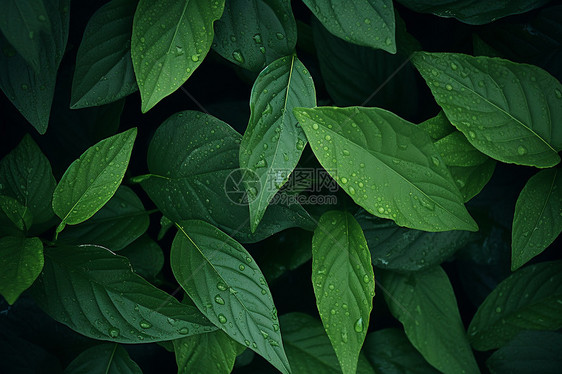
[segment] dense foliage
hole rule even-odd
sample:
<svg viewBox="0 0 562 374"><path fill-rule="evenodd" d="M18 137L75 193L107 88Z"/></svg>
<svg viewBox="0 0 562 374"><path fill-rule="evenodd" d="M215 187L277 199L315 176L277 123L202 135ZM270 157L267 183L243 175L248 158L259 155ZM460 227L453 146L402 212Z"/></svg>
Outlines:
<svg viewBox="0 0 562 374"><path fill-rule="evenodd" d="M112 0L106 1L0 0L0 105L0 373L274 373L556 373L562 366L562 260L556 240L562 229L562 177L559 164L562 147L562 6L553 1L421 0Z"/></svg>

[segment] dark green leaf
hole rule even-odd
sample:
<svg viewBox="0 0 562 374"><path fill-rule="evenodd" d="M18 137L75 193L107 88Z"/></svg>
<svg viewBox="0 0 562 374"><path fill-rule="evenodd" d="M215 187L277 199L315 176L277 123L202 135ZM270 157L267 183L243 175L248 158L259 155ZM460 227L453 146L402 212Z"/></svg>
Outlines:
<svg viewBox="0 0 562 374"><path fill-rule="evenodd" d="M83 335L96 339L125 343L147 343L180 338L189 335L204 333L215 329L207 319L194 307L181 304L171 296L155 287L133 272L129 260L100 247L89 245L82 245L73 247L54 247L45 251L45 263L44 270L32 289L35 300L51 317Z"/></svg>
<svg viewBox="0 0 562 374"><path fill-rule="evenodd" d="M0 224L7 224L16 228L22 232L26 232L31 225L34 218L28 208L20 204L19 201L11 197L0 195ZM5 230L5 228L0 228L0 230Z"/></svg>
<svg viewBox="0 0 562 374"><path fill-rule="evenodd" d="M43 254L43 244L39 238L30 238L7 236L0 239L0 270L0 293L6 300L9 304L13 304L17 299L21 293L31 286L42 270L44 261Z"/></svg>
<svg viewBox="0 0 562 374"><path fill-rule="evenodd" d="M138 366L129 356L128 352L124 348L118 344L108 344L110 343L93 346L84 351L70 363L63 373L68 374L82 374L93 373L116 374L142 374L142 370Z"/></svg>
<svg viewBox="0 0 562 374"><path fill-rule="evenodd" d="M293 107L316 107L316 94L313 80L308 71L296 56L283 57L267 66L260 74L254 83L250 100L251 116L240 145L240 167L248 170L253 179L246 187L250 211L250 224L252 231L255 231L273 197L286 182L296 166L306 144L306 138L293 113Z"/></svg>
<svg viewBox="0 0 562 374"><path fill-rule="evenodd" d="M222 16L225 0L210 1L206 0L140 0L134 16L131 51L134 69L142 100L142 112L145 113L165 97L177 90L191 75L196 68L200 65L210 49L213 39L213 23Z"/></svg>
<svg viewBox="0 0 562 374"><path fill-rule="evenodd" d="M291 9L290 0L231 0L226 2L223 15L215 24L215 36L213 47L221 56L238 65L252 71L258 71L278 58L289 55L293 52L297 38L297 32L295 20Z"/></svg>
<svg viewBox="0 0 562 374"><path fill-rule="evenodd" d="M453 289L446 274L440 266L421 272L409 273L404 275L385 271L380 279L380 285L386 289L385 298L391 312L404 326L405 333L410 341L430 364L444 373L479 373L478 367L467 339L465 330L461 320Z"/></svg>
<svg viewBox="0 0 562 374"><path fill-rule="evenodd" d="M276 310L266 281L257 265L248 252L235 240L206 222L193 220L177 223L179 230L173 242L170 257L171 266L177 281L207 318L236 341L247 346L262 356L283 373L290 373L290 368L282 344Z"/></svg>
<svg viewBox="0 0 562 374"><path fill-rule="evenodd" d="M287 271L294 270L309 261L312 255L311 249L312 233L302 230L297 230L293 229L280 234L278 239L273 242L274 244L268 243L267 247L262 256L257 259L267 280L271 282L278 278Z"/></svg>
<svg viewBox="0 0 562 374"><path fill-rule="evenodd" d="M315 155L326 170L353 199L356 203L372 214L384 218L392 219L399 225L426 231L477 230L477 226L464 207L461 196L446 166L437 152L430 138L423 130L388 111L378 108L365 108L357 107L343 108L326 107L312 109L296 108L295 114L306 134Z"/></svg>
<svg viewBox="0 0 562 374"><path fill-rule="evenodd" d="M162 270L164 263L164 255L161 248L156 242L146 235L143 235L119 252L119 254L128 258L130 262L134 272L147 279L152 279Z"/></svg>
<svg viewBox="0 0 562 374"><path fill-rule="evenodd" d="M491 292L478 309L471 322L468 330L470 342L475 349L484 351L499 348L510 340L522 330L555 330L562 327L562 261L546 262L521 268L502 282Z"/></svg>
<svg viewBox="0 0 562 374"><path fill-rule="evenodd" d="M138 87L135 78L131 56L130 47L133 19L138 0L113 0L103 6L92 16L87 25L76 58L76 67L72 87L71 107L75 109L106 104L116 101L136 91Z"/></svg>
<svg viewBox="0 0 562 374"><path fill-rule="evenodd" d="M343 373L355 373L357 366L357 360L367 332L375 289L374 277L369 250L361 228L352 215L346 212L330 211L321 216L318 226L315 230L312 243L312 281L316 298L316 303L325 329L337 356Z"/></svg>

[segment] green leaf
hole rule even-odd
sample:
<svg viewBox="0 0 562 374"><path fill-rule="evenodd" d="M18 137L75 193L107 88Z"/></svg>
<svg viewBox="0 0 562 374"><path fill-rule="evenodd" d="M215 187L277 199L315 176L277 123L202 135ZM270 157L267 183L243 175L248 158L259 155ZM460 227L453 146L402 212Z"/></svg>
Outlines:
<svg viewBox="0 0 562 374"><path fill-rule="evenodd" d="M36 129L41 134L45 134L49 121L49 117L53 98L58 67L66 47L68 35L69 10L70 0L52 0L43 2L51 28L49 33L41 32L36 36L41 47L39 51L39 70L35 71L13 47L4 36L0 34L0 87L11 102Z"/></svg>
<svg viewBox="0 0 562 374"><path fill-rule="evenodd" d="M113 0L100 8L89 20L84 33L82 41L78 49L76 60L76 67L73 80L71 106L74 109L107 104L118 100L136 91L138 87L135 78L131 56L131 38L134 12L137 6L138 0Z"/></svg>
<svg viewBox="0 0 562 374"><path fill-rule="evenodd" d="M441 263L448 259L457 251L462 248L468 243L471 236L469 232L456 230L434 233L400 227L391 221L378 218L362 210L354 216L361 226L369 247L374 266L385 269L402 272L407 271L418 271Z"/></svg>
<svg viewBox="0 0 562 374"><path fill-rule="evenodd" d="M439 372L427 363L423 357L412 345L402 330L395 328L385 328L387 329L378 330L367 335L364 346L364 351L367 358L371 363L376 372L382 374L393 374L397 373L410 374L433 374Z"/></svg>
<svg viewBox="0 0 562 374"><path fill-rule="evenodd" d="M267 279L270 283L282 276L285 272L296 269L310 260L312 256L311 246L312 238L312 233L304 230L290 230L280 234L278 240L268 243L265 251L257 260L260 264L261 269Z"/></svg>
<svg viewBox="0 0 562 374"><path fill-rule="evenodd" d="M17 147L0 161L0 195L6 195L15 198L32 213L34 224L40 224L50 221L54 214L51 205L52 196L56 183L52 172L50 163L29 135L25 135Z"/></svg>
<svg viewBox="0 0 562 374"><path fill-rule="evenodd" d="M101 373L108 374L142 374L142 371L136 363L130 358L128 353L121 345L117 344L106 343L94 346L85 350L72 361L64 371L65 374Z"/></svg>
<svg viewBox="0 0 562 374"><path fill-rule="evenodd" d="M523 13L539 7L550 1L548 0L501 0L497 1L481 0L398 0L398 2L417 12L427 13L431 13L441 17L453 17L465 23L473 25L480 25L492 22L500 18L515 14Z"/></svg>
<svg viewBox="0 0 562 374"><path fill-rule="evenodd" d="M23 58L35 72L39 72L41 60L42 38L47 38L51 37L51 23L49 19L49 13L46 8L43 0L32 0L24 1L12 0L2 1L2 11L0 14L0 30L9 42ZM47 35L41 35L42 33Z"/></svg>
<svg viewBox="0 0 562 374"><path fill-rule="evenodd" d="M243 171L239 169L239 153L241 136L227 124L209 115L192 111L185 111L174 114L157 129L148 149L148 167L151 174L141 182L143 188L161 211L171 220L177 222L190 219L200 219L210 223L242 242L256 242L289 227L300 227L310 230L314 228L314 223L304 209L298 204L276 204L269 207L256 233L251 232L250 227L249 210L245 198L247 194L242 183Z"/></svg>
<svg viewBox="0 0 562 374"><path fill-rule="evenodd" d="M67 227L59 236L59 240L64 243L79 244L94 244L103 246L113 251L118 251L124 248L147 231L149 224L149 218L140 199L137 196L129 187L124 186L120 186L113 197L99 211L86 221L76 226Z"/></svg>
<svg viewBox="0 0 562 374"><path fill-rule="evenodd" d="M33 217L31 213L27 208L19 203L19 201L11 197L7 196L0 195L0 221L5 221L1 224L7 224L14 227L18 230L22 232L26 232L31 225L33 220ZM4 230L6 228L0 228L0 230Z"/></svg>
<svg viewBox="0 0 562 374"><path fill-rule="evenodd" d="M452 53L418 53L411 59L428 84L438 104L442 107L451 123L465 135L470 143L481 152L502 162L541 167L551 167L561 162L557 152L562 150L562 133L555 125L555 119L562 117L562 85L544 70L534 66L515 63L497 58L477 57Z"/></svg>
<svg viewBox="0 0 562 374"><path fill-rule="evenodd" d="M396 53L394 8L391 0L355 0L344 2L329 0L302 0L313 13L331 33L347 41L352 43L377 49L382 49L391 53Z"/></svg>
<svg viewBox="0 0 562 374"><path fill-rule="evenodd" d="M42 309L46 311L53 319L90 338L123 343L147 343L180 338L187 335L204 333L215 330L210 323L196 308L181 304L171 296L155 287L133 272L127 259L101 247L90 245L82 245L71 247L56 247L45 250L45 265L42 273L32 289L32 295Z"/></svg>
<svg viewBox="0 0 562 374"><path fill-rule="evenodd" d="M342 373L342 372L330 341L320 321L306 314L293 312L281 316L280 319L283 335L283 341L292 370L292 374L307 374L311 373L334 374ZM360 353L357 368L357 374L374 374L373 370L364 356Z"/></svg>
<svg viewBox="0 0 562 374"><path fill-rule="evenodd" d="M76 160L68 168L54 191L52 204L54 212L63 220L56 231L61 232L66 224L78 224L88 219L107 203L115 193L121 182L128 165L137 130L134 128L103 140L88 149Z"/></svg>
<svg viewBox="0 0 562 374"><path fill-rule="evenodd" d="M416 126L383 109L354 107L346 108L323 107L311 109L297 108L294 112L307 136L315 155L326 170L351 197L358 204L374 215L394 220L398 225L428 231L468 230L473 231L477 230L477 226L464 207L461 196L449 172L428 135Z"/></svg>
<svg viewBox="0 0 562 374"><path fill-rule="evenodd" d="M515 270L522 266L535 256L543 252L558 236L562 230L562 177L557 169L549 169L541 171L529 179L518 198L515 208L512 233L512 252L511 269Z"/></svg>
<svg viewBox="0 0 562 374"><path fill-rule="evenodd" d="M479 373L478 367L467 339L465 330L461 320L453 289L446 273L438 266L422 272L403 274L381 271L380 285L386 288L385 298L390 311L404 326L405 333L410 341L428 362L443 373Z"/></svg>
<svg viewBox="0 0 562 374"><path fill-rule="evenodd" d="M292 111L296 107L316 107L316 94L313 80L308 71L296 56L292 55L278 59L266 67L258 76L253 86L250 100L251 116L240 146L240 168L249 170L249 174L253 177L252 183L247 184L248 199L250 211L250 224L252 231L255 231L273 197L286 182L296 166L306 144L306 138L301 128L297 126L297 121Z"/></svg>
<svg viewBox="0 0 562 374"><path fill-rule="evenodd" d="M558 333L541 331L524 331L519 334L512 340L491 355L486 364L492 374L506 374L510 373L527 374L541 373L548 374L554 374L559 373L562 362L562 334Z"/></svg>
<svg viewBox="0 0 562 374"><path fill-rule="evenodd" d="M374 275L369 250L361 228L352 215L346 212L330 211L323 214L320 219L312 240L312 281L316 298L316 302L322 322L334 349L343 373L355 373L357 366L357 360L367 332L374 294Z"/></svg>
<svg viewBox="0 0 562 374"><path fill-rule="evenodd" d="M170 228L174 226L174 224L170 219L163 215L162 216L160 220L160 229L157 238L160 241L166 234Z"/></svg>
<svg viewBox="0 0 562 374"><path fill-rule="evenodd" d="M202 62L210 49L213 39L213 23L222 16L225 0L210 1L206 0L163 0L159 1L145 0L140 0L134 16L131 46L132 60L142 100L142 112L145 113L165 97L177 90L191 75Z"/></svg>
<svg viewBox="0 0 562 374"><path fill-rule="evenodd" d="M282 344L276 310L266 281L258 266L247 251L236 241L215 227L203 221L192 220L177 223L179 230L173 241L170 256L171 267L177 281L207 318L236 341L250 348L262 356L283 373L290 373L290 368Z"/></svg>
<svg viewBox="0 0 562 374"><path fill-rule="evenodd" d="M239 344L222 331L218 330L211 332L192 336L180 339L174 340L173 344L178 370L178 374L198 373L213 374L227 374L231 373L238 353L237 348Z"/></svg>
<svg viewBox="0 0 562 374"><path fill-rule="evenodd" d="M162 270L164 263L164 255L161 248L156 242L146 235L143 235L119 252L119 254L128 258L130 262L134 272L149 280L153 279Z"/></svg>
<svg viewBox="0 0 562 374"><path fill-rule="evenodd" d="M215 37L213 45L213 49L222 56L235 64L252 71L259 71L267 65L281 57L289 55L294 51L297 38L296 22L291 9L290 0L231 0L226 2L223 15L215 24Z"/></svg>
<svg viewBox="0 0 562 374"><path fill-rule="evenodd" d="M31 286L40 273L43 267L43 244L39 238L31 238L7 236L0 239L0 270L0 293L6 300L9 304L13 304L20 295L20 294Z"/></svg>
<svg viewBox="0 0 562 374"><path fill-rule="evenodd" d="M475 349L483 351L501 347L521 331L526 330L556 330L562 327L562 261L546 262L528 266L520 269L503 281L493 290L479 307L471 322L468 330L470 342Z"/></svg>

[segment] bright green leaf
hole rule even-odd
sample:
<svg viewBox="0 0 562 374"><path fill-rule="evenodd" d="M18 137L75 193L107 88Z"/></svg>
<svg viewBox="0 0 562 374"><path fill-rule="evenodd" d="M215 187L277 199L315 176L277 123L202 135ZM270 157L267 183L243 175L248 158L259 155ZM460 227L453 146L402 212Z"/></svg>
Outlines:
<svg viewBox="0 0 562 374"><path fill-rule="evenodd" d="M253 86L250 100L251 116L240 146L240 167L248 170L253 180L246 186L250 211L250 222L252 231L255 231L265 212L270 201L288 179L299 160L307 140L301 128L297 126L297 121L292 111L296 107L316 107L316 94L313 80L308 71L296 56L292 55L277 60L270 64L260 73Z"/></svg>
<svg viewBox="0 0 562 374"><path fill-rule="evenodd" d="M128 258L131 264L133 271L146 279L151 280L162 270L164 263L164 255L162 250L156 242L146 235L143 235L119 252L119 254Z"/></svg>
<svg viewBox="0 0 562 374"><path fill-rule="evenodd" d="M142 374L142 371L136 363L130 358L128 353L123 347L118 344L113 344L107 343L94 346L85 350L72 361L65 370L63 374L79 374L92 373L117 374Z"/></svg>
<svg viewBox="0 0 562 374"><path fill-rule="evenodd" d="M113 251L118 251L124 248L147 231L149 224L148 212L146 212L142 203L135 193L128 187L124 186L120 186L113 197L95 214L85 222L77 225L66 228L59 236L60 242L75 244L94 244L103 246Z"/></svg>
<svg viewBox="0 0 562 374"><path fill-rule="evenodd" d="M373 298L375 291L374 275L369 250L361 228L352 215L346 212L330 211L323 214L314 233L312 244L312 281L316 298L316 303L325 329L334 349L344 374L349 373L355 373L359 354L368 329Z"/></svg>
<svg viewBox="0 0 562 374"><path fill-rule="evenodd" d="M422 129L383 109L354 107L346 108L323 107L311 109L297 108L295 114L306 134L313 151L321 164L356 203L377 216L394 220L398 225L428 231L468 230L473 231L477 230L477 226L464 207L461 196L446 166L437 152L430 138Z"/></svg>
<svg viewBox="0 0 562 374"><path fill-rule="evenodd" d="M470 342L475 349L484 351L501 347L521 331L526 330L556 330L562 327L562 261L546 262L528 266L520 269L503 281L493 290L479 307L471 322L468 330Z"/></svg>
<svg viewBox="0 0 562 374"><path fill-rule="evenodd" d="M477 57L452 53L424 53L417 52L412 61L428 84L438 104L442 107L451 123L461 131L475 148L487 155L502 162L541 167L551 167L561 162L557 152L562 150L562 129L555 125L556 118L562 118L562 85L553 77L545 71L535 66L515 63L497 58Z"/></svg>
<svg viewBox="0 0 562 374"><path fill-rule="evenodd" d="M45 250L45 268L32 289L32 295L42 309L57 321L90 338L123 343L147 343L180 338L189 335L214 331L214 327L196 308L180 304L175 298L155 287L133 272L127 259L103 248L91 245L81 245L72 247L56 247Z"/></svg>
<svg viewBox="0 0 562 374"><path fill-rule="evenodd" d="M224 331L233 339L260 354L279 370L284 373L290 373L290 368L282 344L277 313L268 285L259 268L248 252L236 241L215 227L203 221L192 220L177 223L179 230L172 244L170 259L172 270L177 281L207 318Z"/></svg>
<svg viewBox="0 0 562 374"><path fill-rule="evenodd" d="M42 270L44 261L43 254L43 244L39 238L30 238L7 236L0 239L0 270L0 293L6 300L9 304L13 304L17 299L21 293L31 286Z"/></svg>
<svg viewBox="0 0 562 374"><path fill-rule="evenodd" d="M430 364L444 373L479 373L478 367L467 339L465 330L462 323L453 289L446 273L438 266L425 271L403 274L381 271L380 285L386 289L385 298L390 311L404 326L405 333L410 341Z"/></svg>
<svg viewBox="0 0 562 374"><path fill-rule="evenodd" d="M215 37L213 45L213 49L223 57L236 64L252 71L258 71L278 58L289 55L294 51L297 38L296 23L291 9L290 0L230 0L226 1L223 15L215 24Z"/></svg>
<svg viewBox="0 0 562 374"><path fill-rule="evenodd" d="M345 2L330 0L302 0L314 14L331 33L347 41L352 43L377 49L382 49L391 53L396 53L395 29L394 8L391 0L353 0Z"/></svg>
<svg viewBox="0 0 562 374"><path fill-rule="evenodd" d="M202 62L210 49L214 36L213 23L222 16L225 0L210 1L206 0L140 0L134 16L131 51L134 69L141 94L143 114L149 110L161 100L175 91L185 82Z"/></svg>
<svg viewBox="0 0 562 374"><path fill-rule="evenodd" d="M76 58L76 68L73 80L71 106L74 109L107 104L118 100L136 91L138 87L135 78L131 56L130 42L132 31L133 17L139 0L113 0L103 6L92 16L87 25Z"/></svg>
<svg viewBox="0 0 562 374"><path fill-rule="evenodd" d="M75 161L69 166L54 191L52 204L54 212L63 220L56 232L61 232L65 224L78 224L88 219L107 203L115 193L121 182L128 165L137 130L134 128L103 140L88 149Z"/></svg>
<svg viewBox="0 0 562 374"><path fill-rule="evenodd" d="M559 169L549 169L541 171L529 179L518 198L515 208L512 233L512 254L511 269L515 270L546 249L558 236L562 230L562 176Z"/></svg>

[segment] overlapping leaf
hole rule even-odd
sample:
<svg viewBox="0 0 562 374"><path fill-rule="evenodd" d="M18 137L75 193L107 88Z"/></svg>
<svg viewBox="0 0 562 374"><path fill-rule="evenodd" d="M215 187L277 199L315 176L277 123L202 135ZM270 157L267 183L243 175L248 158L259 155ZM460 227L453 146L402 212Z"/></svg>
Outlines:
<svg viewBox="0 0 562 374"><path fill-rule="evenodd" d="M142 374L142 371L139 367L129 356L128 352L120 344L102 344L91 347L85 350L72 361L65 370L65 374L79 374L89 372L95 372L107 374Z"/></svg>

